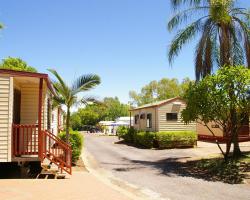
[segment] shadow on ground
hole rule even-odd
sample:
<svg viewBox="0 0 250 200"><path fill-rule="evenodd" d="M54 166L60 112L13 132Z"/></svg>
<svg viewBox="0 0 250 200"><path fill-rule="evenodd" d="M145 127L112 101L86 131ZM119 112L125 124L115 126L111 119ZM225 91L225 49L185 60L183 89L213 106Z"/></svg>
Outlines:
<svg viewBox="0 0 250 200"><path fill-rule="evenodd" d="M41 171L41 169L40 162L32 162L27 164L22 167L20 167L17 163L13 162L9 163L0 163L0 179L33 179L37 177L37 176Z"/></svg>
<svg viewBox="0 0 250 200"><path fill-rule="evenodd" d="M190 157L181 157L176 158L168 158L160 160L154 161L134 160L130 160L131 163L138 165L139 166L127 167L121 167L113 169L120 172L127 172L139 169L143 167L150 167L158 170L162 174L166 176L173 176L191 177L208 181L218 181L231 184L237 184L242 183L245 178L250 178L247 176L247 172L250 172L250 162L234 161L230 161L225 165L223 158L215 158L205 159L199 160L187 161Z"/></svg>

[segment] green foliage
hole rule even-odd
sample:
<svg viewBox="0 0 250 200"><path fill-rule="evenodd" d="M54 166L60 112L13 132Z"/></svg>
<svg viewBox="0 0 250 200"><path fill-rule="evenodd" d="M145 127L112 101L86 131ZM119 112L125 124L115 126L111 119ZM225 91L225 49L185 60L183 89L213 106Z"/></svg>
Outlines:
<svg viewBox="0 0 250 200"><path fill-rule="evenodd" d="M124 139L124 141L128 142L129 143L134 143L135 139L135 134L136 136L137 132L133 127L130 128L122 126L123 127L120 127L117 131L118 137Z"/></svg>
<svg viewBox="0 0 250 200"><path fill-rule="evenodd" d="M116 131L117 133L117 135L119 139L122 138L124 139L125 135L129 132L128 131L129 128L125 126L119 126Z"/></svg>
<svg viewBox="0 0 250 200"><path fill-rule="evenodd" d="M235 184L241 183L243 180L244 175L241 170L243 168L241 165L241 163L235 160L230 160L227 162L226 162L222 159L214 158L216 159L204 159L200 161L196 164L196 166L198 169L203 171L209 174L211 179L218 181L222 181L226 183Z"/></svg>
<svg viewBox="0 0 250 200"><path fill-rule="evenodd" d="M248 92L250 91L250 70L245 68L242 66L238 66L236 67L225 67L219 70L216 75L209 76L204 79L196 84L192 84L184 96L184 98L187 102L187 106L185 110L183 110L182 115L183 120L187 123L194 121L198 119L206 123L210 121L214 121L221 125L225 124L225 129L228 128L226 125L230 125L231 115L230 110L235 108L236 112L236 122L240 128L242 121L246 115L250 113L250 107L249 96Z"/></svg>
<svg viewBox="0 0 250 200"><path fill-rule="evenodd" d="M90 104L85 106L85 108L82 108L72 115L71 120L71 126L76 130L80 130L85 126L97 126L98 122L102 121L103 120L112 120L112 121L122 116L128 116L128 114L129 106L121 103L117 97L113 98L111 97L107 97L105 98L104 98L103 102L99 102L98 104Z"/></svg>
<svg viewBox="0 0 250 200"><path fill-rule="evenodd" d="M169 148L186 147L191 147L195 145L197 140L197 136L196 132L190 131L169 131L165 132L158 132L156 135L156 140L158 144L159 148L163 149L165 148Z"/></svg>
<svg viewBox="0 0 250 200"><path fill-rule="evenodd" d="M52 83L57 93L57 96L53 96L54 104L63 105L67 106L66 119L66 139L68 143L69 141L69 135L70 121L70 117L71 115L70 110L74 105L82 103L86 105L91 102L96 102L95 98L91 97L82 97L79 101L77 95L82 92L85 92L90 90L94 88L101 83L101 80L99 76L94 74L81 75L73 82L71 86L68 86L62 78L57 72L56 70L50 69L48 70L56 77L57 81L57 82Z"/></svg>
<svg viewBox="0 0 250 200"><path fill-rule="evenodd" d="M81 134L77 131L70 131L69 138L70 143L72 148L72 163L76 163L79 158L81 154L82 149L84 140L83 135ZM66 142L66 132L62 132L59 134L59 138L63 139L62 140Z"/></svg>
<svg viewBox="0 0 250 200"><path fill-rule="evenodd" d="M119 127L117 130L118 135L119 139L122 138L125 142L132 143L138 146L141 146L147 148L158 147L162 149L167 148L186 147L190 147L195 145L197 140L197 135L195 132L189 131L178 131L158 132L136 131L133 127L129 128L125 127Z"/></svg>
<svg viewBox="0 0 250 200"><path fill-rule="evenodd" d="M19 71L36 72L38 71L33 67L29 66L26 62L19 58L8 57L8 58L3 59L1 64L0 65L0 69L6 69Z"/></svg>
<svg viewBox="0 0 250 200"><path fill-rule="evenodd" d="M134 143L139 146L142 146L146 148L153 148L154 144L154 140L155 140L156 133L152 132L139 132L134 135Z"/></svg>
<svg viewBox="0 0 250 200"><path fill-rule="evenodd" d="M226 66L218 70L216 74L211 76L208 76L201 81L195 84L191 84L184 97L187 103L187 107L183 110L182 115L184 122L189 123L193 121L203 122L204 125L207 126L208 122L214 121L221 126L227 136L233 138L238 138L238 130L242 127L243 123L250 120L246 117L250 115L250 103L249 99L250 97L249 93L250 89L250 70L242 66L226 67ZM222 152L225 157L229 152L229 148L225 155L222 150ZM210 129L211 133L214 132Z"/></svg>
<svg viewBox="0 0 250 200"><path fill-rule="evenodd" d="M82 122L82 120L80 116L81 115L76 114L78 113L73 113L70 118L70 125L73 130L81 130L82 126L81 127L82 123L81 120Z"/></svg>
<svg viewBox="0 0 250 200"><path fill-rule="evenodd" d="M136 93L135 91L131 91L130 90L129 95L132 101L131 103L136 106L139 106L145 104L151 103L157 101L175 97L178 96L182 96L189 85L192 81L188 78L183 79L183 80L180 84L177 79L172 79L164 78L159 81L152 81L141 89L140 93Z"/></svg>
<svg viewBox="0 0 250 200"><path fill-rule="evenodd" d="M249 24L248 20L250 15L247 8L239 8L236 3L232 0L170 0L175 12L178 8L180 11L175 13L168 23L168 28L170 32L178 30L177 31L176 35L172 41L168 52L169 62L172 63L175 57L178 56L184 45L200 36L200 38L195 51L195 65L196 79L198 80L212 73L214 69L226 65L243 65L250 66L250 56L249 52L250 46L250 41ZM182 29L184 22L188 25Z"/></svg>
<svg viewBox="0 0 250 200"><path fill-rule="evenodd" d="M112 120L112 121L118 118L119 117L124 116L128 116L129 114L129 106L120 102L117 96L113 98L111 97L107 97L103 99L103 104L106 108L105 112L105 120Z"/></svg>

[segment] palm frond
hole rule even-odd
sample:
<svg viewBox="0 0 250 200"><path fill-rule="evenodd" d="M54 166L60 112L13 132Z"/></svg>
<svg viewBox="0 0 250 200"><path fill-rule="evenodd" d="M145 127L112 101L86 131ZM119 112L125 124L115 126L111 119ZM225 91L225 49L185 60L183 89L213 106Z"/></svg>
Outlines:
<svg viewBox="0 0 250 200"><path fill-rule="evenodd" d="M56 70L52 69L48 69L48 71L52 73L57 79L63 89L66 91L69 89L65 82L63 81L62 77L58 74Z"/></svg>
<svg viewBox="0 0 250 200"><path fill-rule="evenodd" d="M0 29L4 29L4 27L5 29L4 24L0 23Z"/></svg>
<svg viewBox="0 0 250 200"><path fill-rule="evenodd" d="M212 42L210 36L207 39L206 43L204 62L204 69L203 76L205 76L210 75L213 67L212 58Z"/></svg>
<svg viewBox="0 0 250 200"><path fill-rule="evenodd" d="M73 95L74 95L82 91L87 91L95 87L101 83L101 80L99 76L94 74L87 74L89 75L84 75L80 76L76 81L75 80L72 86L72 91Z"/></svg>
<svg viewBox="0 0 250 200"><path fill-rule="evenodd" d="M53 104L54 106L65 105L66 103L65 98L62 97L57 95L58 96L54 96L53 99Z"/></svg>
<svg viewBox="0 0 250 200"><path fill-rule="evenodd" d="M83 97L80 102L85 105L88 105L89 103L100 104L100 101L95 97Z"/></svg>
<svg viewBox="0 0 250 200"><path fill-rule="evenodd" d="M247 64L248 68L250 68L250 30L248 24L240 19L234 16L233 18L235 22L236 21L239 24L243 32L244 40L244 46Z"/></svg>
<svg viewBox="0 0 250 200"><path fill-rule="evenodd" d="M231 52L232 57L233 65L243 65L244 63L244 51L242 47L240 42L241 37L241 33L237 28L236 26L232 25L229 29L232 40L231 43L232 47Z"/></svg>
<svg viewBox="0 0 250 200"><path fill-rule="evenodd" d="M202 4L203 2L204 6L207 2L208 4L208 0L170 0L170 3L174 10L175 8L175 11L178 7L186 5L193 6L198 6Z"/></svg>
<svg viewBox="0 0 250 200"><path fill-rule="evenodd" d="M244 44L246 51L246 59L248 68L250 69L250 37L245 37L245 41Z"/></svg>
<svg viewBox="0 0 250 200"><path fill-rule="evenodd" d="M200 7L201 6L197 6L189 9L187 9L178 13L172 17L168 23L168 30L171 31L179 26L184 22L185 22L195 14L197 14L197 10L198 11L207 10L210 8L208 6L204 6ZM194 12L195 10L196 12Z"/></svg>
<svg viewBox="0 0 250 200"><path fill-rule="evenodd" d="M58 82L54 81L55 82L52 82L54 88L57 94L59 95L59 94L65 97L69 96L70 94L70 90L67 85L66 88Z"/></svg>
<svg viewBox="0 0 250 200"><path fill-rule="evenodd" d="M176 36L171 43L170 48L168 54L168 58L170 63L172 63L174 58L174 57L178 55L183 46L184 45L193 38L194 38L196 34L200 31L201 23L202 25L202 19L204 18L201 18L196 21L183 30L179 31L179 32Z"/></svg>
<svg viewBox="0 0 250 200"><path fill-rule="evenodd" d="M204 24L202 29L203 31L201 38L197 46L196 51L195 66L195 70L196 80L199 80L209 74L210 74L213 68L213 53L214 39L212 38L213 34L213 21L210 19L208 19Z"/></svg>

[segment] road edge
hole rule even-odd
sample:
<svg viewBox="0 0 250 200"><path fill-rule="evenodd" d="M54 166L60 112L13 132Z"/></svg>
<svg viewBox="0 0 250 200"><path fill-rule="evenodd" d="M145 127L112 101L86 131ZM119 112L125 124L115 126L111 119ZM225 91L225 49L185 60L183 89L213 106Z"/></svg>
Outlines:
<svg viewBox="0 0 250 200"><path fill-rule="evenodd" d="M149 189L143 189L136 186L121 179L116 177L110 172L100 167L92 154L87 151L86 148L83 148L81 156L82 158L86 168L91 174L104 183L111 187L115 190L131 199L136 200L170 200L170 199L163 198L159 196L161 195Z"/></svg>

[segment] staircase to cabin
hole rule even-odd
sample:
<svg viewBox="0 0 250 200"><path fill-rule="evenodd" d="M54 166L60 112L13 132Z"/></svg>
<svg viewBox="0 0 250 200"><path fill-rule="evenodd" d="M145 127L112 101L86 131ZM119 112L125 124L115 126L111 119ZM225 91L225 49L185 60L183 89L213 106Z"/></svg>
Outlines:
<svg viewBox="0 0 250 200"><path fill-rule="evenodd" d="M72 160L72 151L70 145L69 145L53 134L48 131L42 131L41 134L42 145L41 146L41 153L40 157L41 161L41 166L43 169L41 173L42 174L51 174L55 175L56 178L62 178L66 176L65 172L69 174L72 174L72 164L71 166Z"/></svg>
<svg viewBox="0 0 250 200"><path fill-rule="evenodd" d="M42 172L41 174L47 175L52 174L56 177L63 177L67 174L64 173L72 174L72 150L70 146L52 133L48 131L42 131L38 135L37 125L21 125L13 124L13 152L15 157L20 158L25 158L25 159L38 156L41 162Z"/></svg>

